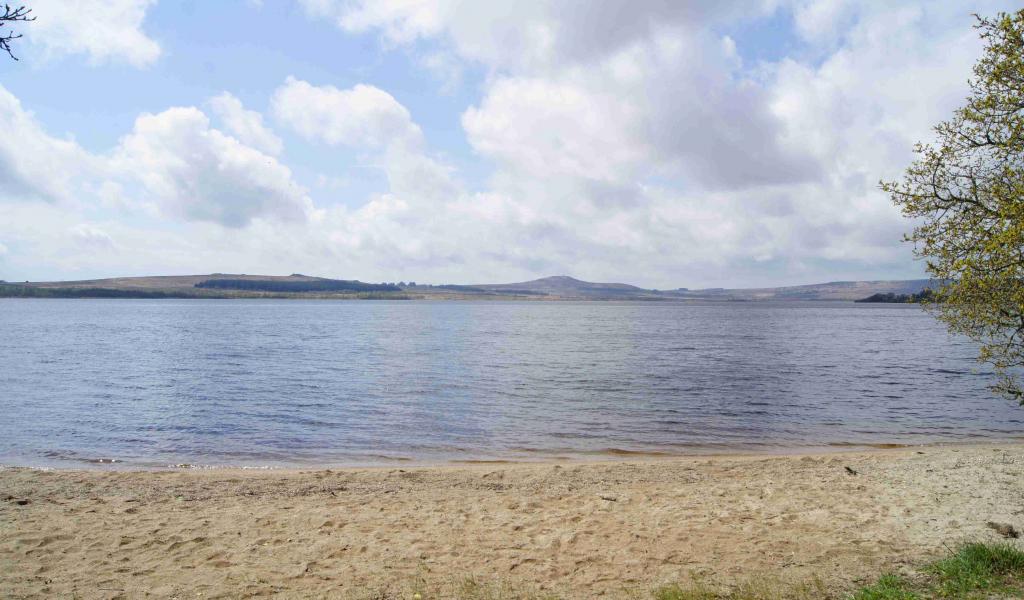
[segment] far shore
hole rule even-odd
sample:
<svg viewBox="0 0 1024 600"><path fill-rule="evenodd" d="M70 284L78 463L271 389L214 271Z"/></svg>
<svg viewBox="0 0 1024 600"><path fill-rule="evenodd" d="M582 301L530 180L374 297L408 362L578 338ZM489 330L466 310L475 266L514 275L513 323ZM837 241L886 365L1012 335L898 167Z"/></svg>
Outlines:
<svg viewBox="0 0 1024 600"><path fill-rule="evenodd" d="M816 300L886 302L917 301L910 297L931 286L928 280L841 281L769 288L647 289L630 284L589 282L562 275L515 283L489 284L456 284L426 285L413 282L369 283L356 280L333 279L297 274L285 276L213 273L201 275L121 277L77 281L7 282L0 280L0 297L29 298L244 299L325 299L344 300L363 299L396 300L632 301L645 302Z"/></svg>
<svg viewBox="0 0 1024 600"><path fill-rule="evenodd" d="M796 579L817 578L831 590L849 590L882 572L907 570L913 562L931 559L944 547L969 539L1002 540L988 522L1024 526L1019 500L1024 494L1024 443L1011 442L777 455L727 455L536 463L497 463L333 469L46 470L23 468L0 468L0 597L238 597L256 595L362 597L387 590L394 598L411 589L468 578L532 586L571 598L616 597L695 577L727 583L762 576Z"/></svg>

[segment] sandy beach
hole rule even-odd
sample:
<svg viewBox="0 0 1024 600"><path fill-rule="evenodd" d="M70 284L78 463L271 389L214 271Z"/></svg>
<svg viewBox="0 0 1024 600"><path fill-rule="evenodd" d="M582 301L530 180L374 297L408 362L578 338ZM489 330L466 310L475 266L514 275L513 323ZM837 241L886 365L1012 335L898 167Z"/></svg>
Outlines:
<svg viewBox="0 0 1024 600"><path fill-rule="evenodd" d="M468 578L534 586L573 598L614 597L697 576L726 584L762 575L796 580L816 576L836 592L888 570L904 570L941 552L944 544L970 539L999 539L987 521L1024 525L1024 444L1000 444L896 449L818 455L701 457L611 462L546 464L480 464L460 466L325 470L48 471L17 468L0 469L0 597L134 598L139 597L351 597L388 591L398 595L419 585L441 585Z"/></svg>

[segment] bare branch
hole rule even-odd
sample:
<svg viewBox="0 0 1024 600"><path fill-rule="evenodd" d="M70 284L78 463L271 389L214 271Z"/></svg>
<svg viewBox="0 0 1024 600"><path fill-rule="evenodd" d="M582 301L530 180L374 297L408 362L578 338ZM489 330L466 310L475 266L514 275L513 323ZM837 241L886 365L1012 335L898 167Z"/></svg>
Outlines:
<svg viewBox="0 0 1024 600"><path fill-rule="evenodd" d="M3 12L0 16L0 27L16 22L27 22L35 20L35 16L31 14L33 10L23 6L17 6L12 8L9 4L3 4ZM24 34L16 34L12 31L5 34L0 34L0 51L6 51L13 60L19 60L13 53L11 46L11 41L21 38Z"/></svg>

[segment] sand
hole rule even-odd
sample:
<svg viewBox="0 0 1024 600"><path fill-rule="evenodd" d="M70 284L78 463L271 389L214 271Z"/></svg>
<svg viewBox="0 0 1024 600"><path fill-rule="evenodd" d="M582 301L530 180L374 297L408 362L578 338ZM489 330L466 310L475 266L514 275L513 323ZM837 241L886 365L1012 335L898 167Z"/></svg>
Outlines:
<svg viewBox="0 0 1024 600"><path fill-rule="evenodd" d="M195 470L145 472L0 470L0 597L136 598L141 597L347 597L374 590L405 589L414 581L443 582L472 576L482 580L500 579L560 592L571 598L611 597L698 575L726 583L759 576L800 578L818 575L831 590L841 590L888 570L907 569L942 552L942 546L967 539L999 539L986 521L1006 522L1024 530L1024 444L1004 444L902 449L800 456L731 456L588 463L512 464L299 471Z"/></svg>

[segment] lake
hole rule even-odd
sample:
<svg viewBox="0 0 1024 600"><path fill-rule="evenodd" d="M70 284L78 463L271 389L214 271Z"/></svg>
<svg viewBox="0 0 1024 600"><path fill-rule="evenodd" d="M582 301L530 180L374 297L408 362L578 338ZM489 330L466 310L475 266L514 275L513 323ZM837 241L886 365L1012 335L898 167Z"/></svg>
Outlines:
<svg viewBox="0 0 1024 600"><path fill-rule="evenodd" d="M73 467L109 463L145 467L176 465L288 466L390 464L396 461L523 460L624 456L634 453L680 454L946 442L1011 438L1024 435L1024 410L986 390L993 377L975 362L976 348L968 341L947 335L943 325L917 306L814 302L756 303L646 303L203 300L53 300L1 299L0 308L0 464Z"/></svg>

